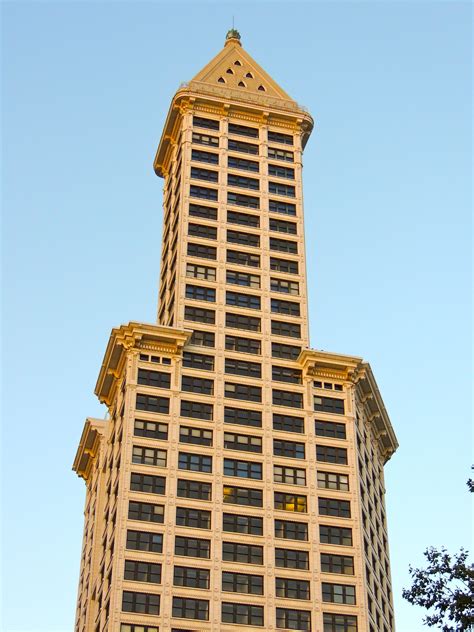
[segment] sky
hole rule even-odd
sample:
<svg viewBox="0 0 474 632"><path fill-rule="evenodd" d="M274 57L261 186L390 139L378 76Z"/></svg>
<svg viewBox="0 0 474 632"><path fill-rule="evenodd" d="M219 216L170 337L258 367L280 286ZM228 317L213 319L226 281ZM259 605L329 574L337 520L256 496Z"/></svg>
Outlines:
<svg viewBox="0 0 474 632"><path fill-rule="evenodd" d="M295 100L309 108L317 124L304 153L304 192L312 347L364 357L372 366L399 441L399 449L386 466L387 505L397 632L422 632L422 611L401 600L401 589L409 585L408 565L422 563L426 546L470 547L471 522L466 484L472 457L471 410L470 256L471 88L471 4L466 2L202 2L2 2L3 139L2 143L3 271L2 401L3 631L65 632L73 629L81 546L85 485L70 469L86 417L106 414L92 393L111 328L130 321L155 322L161 240L162 184L151 168L169 103L180 83L193 77L221 48L233 15L245 48Z"/></svg>

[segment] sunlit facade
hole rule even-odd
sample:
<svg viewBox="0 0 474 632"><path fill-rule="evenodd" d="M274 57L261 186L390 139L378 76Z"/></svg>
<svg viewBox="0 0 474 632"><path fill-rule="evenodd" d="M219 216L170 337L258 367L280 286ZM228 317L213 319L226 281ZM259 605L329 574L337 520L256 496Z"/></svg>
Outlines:
<svg viewBox="0 0 474 632"><path fill-rule="evenodd" d="M108 420L87 419L73 466L87 486L83 547L75 632L186 632L260 630L293 630L327 632L394 632L394 625L385 506L383 466L397 448L397 441L369 365L360 358L309 349L301 157L314 125L310 115L284 92L241 46L239 33L229 31L223 49L192 81L181 86L173 98L155 160L155 172L164 179L163 203L164 217L157 325L133 322L112 330L96 386L96 395L108 407Z"/></svg>

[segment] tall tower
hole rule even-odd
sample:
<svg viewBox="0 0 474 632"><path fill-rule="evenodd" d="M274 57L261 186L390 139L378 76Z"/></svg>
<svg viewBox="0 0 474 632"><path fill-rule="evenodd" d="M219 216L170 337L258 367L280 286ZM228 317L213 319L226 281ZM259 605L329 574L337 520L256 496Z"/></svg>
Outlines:
<svg viewBox="0 0 474 632"><path fill-rule="evenodd" d="M75 632L186 632L260 630L291 630L327 632L394 632L394 624L385 509L383 467L398 445L370 366L360 358L309 349L302 195L302 153L314 125L311 116L284 92L241 46L239 32L230 30L222 51L190 82L181 86L172 101L153 167L164 180L164 224L157 326L132 322L112 330L95 391L108 410L107 420L87 419L73 467L86 483L85 525Z"/></svg>

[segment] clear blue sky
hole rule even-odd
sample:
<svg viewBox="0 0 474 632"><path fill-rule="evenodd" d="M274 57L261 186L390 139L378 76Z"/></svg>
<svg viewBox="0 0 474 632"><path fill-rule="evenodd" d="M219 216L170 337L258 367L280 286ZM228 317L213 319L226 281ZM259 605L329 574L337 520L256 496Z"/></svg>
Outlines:
<svg viewBox="0 0 474 632"><path fill-rule="evenodd" d="M111 328L129 320L155 321L161 234L161 181L153 175L152 161L172 94L181 82L189 79L220 50L234 13L246 49L295 99L309 108L318 124L305 152L305 198L312 346L365 357L372 364L401 446L386 468L388 516L398 632L421 632L421 612L401 600L400 592L408 583L407 564L420 562L426 545L470 546L469 500L465 485L471 461L470 398L470 214L471 8L468 2L311 2L202 3L197 0L189 4L152 2L3 2L3 205L4 309L3 353L4 577L4 631L52 632L72 630L81 546L84 485L70 469L85 417L105 414L92 392Z"/></svg>

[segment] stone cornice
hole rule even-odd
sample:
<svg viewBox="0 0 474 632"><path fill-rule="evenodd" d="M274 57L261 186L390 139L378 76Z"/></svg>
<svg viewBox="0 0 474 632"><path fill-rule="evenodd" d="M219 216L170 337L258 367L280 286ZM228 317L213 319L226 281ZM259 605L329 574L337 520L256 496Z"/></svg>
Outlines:
<svg viewBox="0 0 474 632"><path fill-rule="evenodd" d="M177 142L182 116L187 110L198 109L200 105L205 109L211 107L218 113L225 116L234 115L244 118L251 118L270 124L285 126L301 130L302 136L302 147L304 148L314 126L313 118L305 109L294 101L210 84L198 81L192 81L184 85L176 92L170 107L154 162L154 170L158 176L165 177L169 169L169 162L172 150L172 142Z"/></svg>
<svg viewBox="0 0 474 632"><path fill-rule="evenodd" d="M191 335L191 331L156 325L152 325L135 322L132 322L112 330L97 381L95 392L101 403L110 406L113 402L117 387L117 383L123 371L127 352L131 349L146 349L157 353L164 352L174 355L180 355L183 346Z"/></svg>
<svg viewBox="0 0 474 632"><path fill-rule="evenodd" d="M94 460L99 450L101 441L105 433L105 428L108 421L92 418L87 418L84 427L76 454L72 469L87 482L89 478Z"/></svg>
<svg viewBox="0 0 474 632"><path fill-rule="evenodd" d="M296 361L303 370L303 377L316 378L331 378L344 380L350 382L355 387L358 401L364 406L367 420L370 425L374 436L378 442L381 452L386 462L398 448L398 442L383 401L370 365L359 357L343 355L309 349L304 349Z"/></svg>

